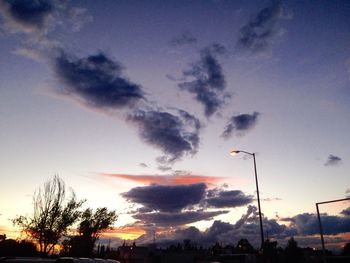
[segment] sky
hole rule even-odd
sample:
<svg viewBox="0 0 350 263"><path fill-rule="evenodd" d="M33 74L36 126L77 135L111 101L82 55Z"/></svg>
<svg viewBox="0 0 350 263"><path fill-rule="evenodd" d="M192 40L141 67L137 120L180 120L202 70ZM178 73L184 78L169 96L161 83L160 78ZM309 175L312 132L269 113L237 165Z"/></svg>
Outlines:
<svg viewBox="0 0 350 263"><path fill-rule="evenodd" d="M293 235L300 245L320 247L315 203L350 197L349 163L350 93L350 3L346 1L157 1L112 1L0 0L0 139L0 175L2 188L0 192L0 231L14 238L19 234L9 220L19 215L32 213L32 194L47 180L58 174L80 199L86 198L88 206L94 208L105 206L118 212L119 216L114 228L104 236L119 245L122 239L134 239L139 243L151 242L155 236L158 244L169 244L189 237L199 244L234 243L244 236L254 245L259 245L259 226L253 160L251 156L243 153L233 156L228 153L233 149L256 153L257 168L265 234L283 245ZM348 201L320 206L328 247L336 247L350 241L350 206Z"/></svg>

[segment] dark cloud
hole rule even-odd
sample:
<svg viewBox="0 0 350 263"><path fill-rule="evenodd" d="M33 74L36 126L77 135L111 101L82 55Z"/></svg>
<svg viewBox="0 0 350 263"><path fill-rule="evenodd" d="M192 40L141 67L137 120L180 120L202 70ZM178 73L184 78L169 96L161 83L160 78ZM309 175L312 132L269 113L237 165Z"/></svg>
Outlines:
<svg viewBox="0 0 350 263"><path fill-rule="evenodd" d="M41 37L46 34L49 30L54 28L58 25L65 26L68 28L75 30L79 30L83 24L92 20L91 16L87 14L86 8L71 7L68 5L68 1L50 0L0 0L0 13L4 20L6 29L12 32L21 32L39 34ZM41 38L40 42L42 42Z"/></svg>
<svg viewBox="0 0 350 263"><path fill-rule="evenodd" d="M129 115L128 120L138 126L140 137L146 142L162 150L165 155L157 159L160 164L168 164L180 159L185 155L192 155L196 153L199 145L199 140L200 123L198 119L186 112L178 109L175 114L165 111L151 110L147 111L143 110L139 110Z"/></svg>
<svg viewBox="0 0 350 263"><path fill-rule="evenodd" d="M200 53L202 54L200 55L205 55L209 54L213 56L223 55L227 54L228 51L226 47L223 45L219 43L214 43L202 49Z"/></svg>
<svg viewBox="0 0 350 263"><path fill-rule="evenodd" d="M226 50L221 44L215 44L202 50L200 56L200 60L193 64L191 69L183 72L185 79L191 78L194 80L190 80L177 84L180 88L194 94L195 99L203 105L205 114L208 117L215 113L224 103L224 97L229 95L223 93L225 92L226 84L225 77L221 66L217 58L218 55L223 54Z"/></svg>
<svg viewBox="0 0 350 263"><path fill-rule="evenodd" d="M243 192L239 190L225 191L210 190L209 192L208 190L208 197L206 200L207 204L211 207L221 208L238 207L246 205L252 202L253 200L253 196L244 194Z"/></svg>
<svg viewBox="0 0 350 263"><path fill-rule="evenodd" d="M49 20L55 10L56 6L56 2L47 0L0 0L0 6L2 10L2 13L7 23L11 23L18 26L24 31L42 30L46 28Z"/></svg>
<svg viewBox="0 0 350 263"><path fill-rule="evenodd" d="M148 165L144 163L139 163L139 166L143 168L148 168Z"/></svg>
<svg viewBox="0 0 350 263"><path fill-rule="evenodd" d="M87 57L79 59L62 52L56 59L54 68L59 80L65 84L61 91L62 94L76 98L89 106L107 109L113 109L133 106L135 103L144 98L144 94L140 86L131 82L121 75L123 69L120 64L101 52Z"/></svg>
<svg viewBox="0 0 350 263"><path fill-rule="evenodd" d="M238 190L232 191L223 191L219 189L210 190L206 191L206 185L203 183L196 184L170 185L153 185L142 187L136 187L127 192L122 195L126 200L142 207L132 211L133 217L145 225L153 224L158 227L183 225L203 220L208 220L214 217L229 212L225 210L206 211L205 208L224 208L237 207L251 202L253 198Z"/></svg>
<svg viewBox="0 0 350 263"><path fill-rule="evenodd" d="M204 246L211 246L217 242L227 244L236 244L242 238L246 238L254 247L259 247L260 243L260 230L258 209L255 206L249 205L245 214L235 223L223 222L219 220L215 220L209 228L204 231L200 231L194 227L179 227L189 222L186 217L193 218L201 218L205 217L200 210L199 213L187 214L182 217L177 213L163 213L159 216L155 214L145 216L139 215L137 219L148 222L152 221L156 225L162 224L163 227L171 226L172 223L167 223L166 221L174 222L177 227L172 231L162 231L157 234L157 244L161 246L180 243L185 239L191 239L192 242ZM284 246L291 237L295 238L300 245L305 246L309 246L318 247L320 242L318 236L316 239L315 234L319 234L316 214L300 214L284 220L290 222L290 226L282 224L274 219L270 219L263 217L264 230L268 233L270 239L277 240L280 246ZM349 216L330 216L324 213L321 218L323 223L325 223L325 228L332 227L332 229L325 230L325 239L327 243L333 243L346 242L346 237L342 237L338 235L349 231L344 219L350 220ZM153 233L147 237L144 236L142 240L145 243L153 241Z"/></svg>
<svg viewBox="0 0 350 263"><path fill-rule="evenodd" d="M259 246L259 237L260 229L258 213L255 206L248 206L247 213L242 215L241 219L234 224L217 220L216 219L209 228L202 232L198 231L198 229L192 227L190 228L178 229L171 233L165 236L157 235L157 243L161 244L163 242L170 243L170 239L174 243L180 242L190 234L194 234L190 239L194 242L206 246L215 244L216 242L228 244L237 244L238 241L243 238L247 238L251 243L257 247ZM269 233L269 238L282 239L295 235L297 231L289 229L286 225L280 224L275 220L264 218L264 227Z"/></svg>
<svg viewBox="0 0 350 263"><path fill-rule="evenodd" d="M189 32L185 32L173 38L170 42L172 45L177 46L181 46L185 45L196 44L197 43L197 39L190 33Z"/></svg>
<svg viewBox="0 0 350 263"><path fill-rule="evenodd" d="M328 158L325 164L323 165L328 166L335 166L340 164L342 160L343 159L339 157L331 154L328 157Z"/></svg>
<svg viewBox="0 0 350 263"><path fill-rule="evenodd" d="M282 6L280 1L272 1L269 5L261 10L254 16L249 20L247 24L242 27L239 32L240 35L237 43L239 47L249 50L253 52L260 52L264 51L269 48L269 47L280 33L281 35L281 30L277 26L279 20L287 18L285 11Z"/></svg>
<svg viewBox="0 0 350 263"><path fill-rule="evenodd" d="M121 195L129 201L135 203L142 205L147 208L157 211L166 212L178 212L182 210L198 204L203 198L205 194L206 185L202 183L198 184L186 185L152 185L143 187L139 187L133 188L129 191Z"/></svg>
<svg viewBox="0 0 350 263"><path fill-rule="evenodd" d="M137 214L150 213L154 211L153 209L146 207L139 207L141 208L137 208L136 210L128 212L128 214Z"/></svg>
<svg viewBox="0 0 350 263"><path fill-rule="evenodd" d="M319 233L319 229L317 215L308 213L303 213L290 218L291 226L298 230L296 232L300 235L313 235ZM325 214L321 214L321 218L324 234L329 235L334 235L346 232L350 232L350 217L336 216Z"/></svg>
<svg viewBox="0 0 350 263"><path fill-rule="evenodd" d="M232 116L229 121L223 133L222 132L222 137L226 139L230 138L233 134L234 132L238 132L238 135L242 135L246 132L252 129L256 124L258 120L260 113L256 112L252 113L254 114L241 114Z"/></svg>
<svg viewBox="0 0 350 263"><path fill-rule="evenodd" d="M168 172L172 170L172 167L167 165L160 165L156 168L159 170L163 172ZM162 160L159 161L162 162L163 162L163 158Z"/></svg>
<svg viewBox="0 0 350 263"><path fill-rule="evenodd" d="M350 207L347 208L341 211L341 214L345 216L349 216L350 218Z"/></svg>
<svg viewBox="0 0 350 263"><path fill-rule="evenodd" d="M59 56L55 59L54 68L59 79L64 85L60 91L62 95L70 96L91 107L100 108L104 110L117 109L132 109L127 114L127 120L138 128L140 137L147 143L160 149L164 155L157 159L165 168L169 164L179 160L185 155L194 155L197 151L199 144L199 134L201 125L199 120L184 110L172 109L168 111L157 109L150 109L146 105L144 110L133 110L138 102L142 101L147 103L144 93L141 86L130 81L122 75L123 68L120 63L112 59L102 52L82 58L77 58L61 52Z"/></svg>
<svg viewBox="0 0 350 263"><path fill-rule="evenodd" d="M209 228L205 231L206 235L212 236L216 236L219 234L227 232L234 230L235 226L232 224L225 222L223 222L219 220L215 220L210 228Z"/></svg>
<svg viewBox="0 0 350 263"><path fill-rule="evenodd" d="M148 223L152 223L158 226L169 227L189 224L195 222L203 220L210 220L219 215L224 214L229 212L227 211L185 211L187 212L169 213L165 212L149 213L143 213L137 214L133 216L134 218Z"/></svg>

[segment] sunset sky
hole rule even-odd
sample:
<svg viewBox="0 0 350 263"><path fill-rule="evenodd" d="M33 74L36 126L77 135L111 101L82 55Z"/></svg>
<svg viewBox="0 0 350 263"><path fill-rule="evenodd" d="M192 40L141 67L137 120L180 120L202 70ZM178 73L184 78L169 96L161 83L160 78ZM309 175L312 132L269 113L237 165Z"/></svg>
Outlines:
<svg viewBox="0 0 350 263"><path fill-rule="evenodd" d="M12 237L19 235L9 220L17 215L32 213L32 193L57 173L80 198L86 198L88 206L95 208L103 206L117 210L119 217L114 229L105 235L119 245L120 238L135 239L140 243L152 241L155 232L158 243L182 240L187 237L204 244L216 242L231 243L245 237L254 244L259 244L259 233L253 163L252 157L242 154L230 157L229 153L233 148L256 153L264 226L269 237L282 243L294 235L301 245L319 246L318 227L315 212L315 202L350 197L350 1L237 1L214 0L190 1L93 1L0 0L0 161L0 232ZM321 205L328 246L336 246L350 240L350 202Z"/></svg>

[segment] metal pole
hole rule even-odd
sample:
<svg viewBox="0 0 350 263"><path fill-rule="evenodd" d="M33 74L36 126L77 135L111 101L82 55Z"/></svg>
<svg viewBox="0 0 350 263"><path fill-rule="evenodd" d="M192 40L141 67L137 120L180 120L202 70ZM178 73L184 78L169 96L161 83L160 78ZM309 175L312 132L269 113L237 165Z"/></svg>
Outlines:
<svg viewBox="0 0 350 263"><path fill-rule="evenodd" d="M316 203L316 207L318 219L319 226L321 239L322 247L323 255L323 259L324 263L326 263L326 257L325 246L324 242L323 231L320 215L319 210L318 203Z"/></svg>
<svg viewBox="0 0 350 263"><path fill-rule="evenodd" d="M261 242L261 249L263 249L264 243L264 235L262 219L261 209L260 202L259 190L258 183L257 171L256 164L255 153L252 153L254 162L255 180L256 181L257 199L258 203L259 215L260 224Z"/></svg>
<svg viewBox="0 0 350 263"><path fill-rule="evenodd" d="M326 255L325 244L323 234L323 229L320 216L319 207L320 204L327 204L337 202L345 201L349 201L350 199L350 197L345 198L340 199L325 201L316 203L316 207L318 219L320 233L321 239L322 248L323 252L323 262L326 263Z"/></svg>

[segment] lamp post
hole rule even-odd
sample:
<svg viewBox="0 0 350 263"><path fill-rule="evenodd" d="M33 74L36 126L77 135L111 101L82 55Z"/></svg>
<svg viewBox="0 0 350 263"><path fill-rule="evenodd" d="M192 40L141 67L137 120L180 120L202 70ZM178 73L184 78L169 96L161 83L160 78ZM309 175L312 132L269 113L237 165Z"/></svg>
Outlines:
<svg viewBox="0 0 350 263"><path fill-rule="evenodd" d="M315 204L316 206L317 215L319 226L320 235L322 248L323 256L323 262L326 263L326 254L324 238L323 233L323 229L322 225L321 220L319 209L319 205L324 204L335 203L333 202L349 201L350 199L349 197L347 198L340 199L327 201L322 202L318 202Z"/></svg>
<svg viewBox="0 0 350 263"><path fill-rule="evenodd" d="M255 179L256 185L257 197L259 213L260 228L261 240L261 249L263 249L264 241L264 234L263 227L261 210L260 201L259 190L257 173L256 162L255 153L252 153L240 150L233 150L229 153L233 156L239 153L244 153L253 156L254 164Z"/></svg>

